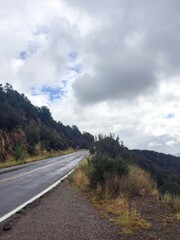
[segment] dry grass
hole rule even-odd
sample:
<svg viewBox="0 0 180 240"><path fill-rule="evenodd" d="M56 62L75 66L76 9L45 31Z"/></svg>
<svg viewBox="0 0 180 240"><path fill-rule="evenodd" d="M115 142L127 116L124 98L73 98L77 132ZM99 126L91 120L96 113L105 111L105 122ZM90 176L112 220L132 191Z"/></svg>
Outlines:
<svg viewBox="0 0 180 240"><path fill-rule="evenodd" d="M89 185L89 182L86 175L85 174L80 168L78 168L73 175L72 180L73 185L75 185L75 186L83 188Z"/></svg>
<svg viewBox="0 0 180 240"><path fill-rule="evenodd" d="M160 194L159 195L159 190L158 192L157 188L153 188L155 189L152 189L151 194L154 198L158 199Z"/></svg>
<svg viewBox="0 0 180 240"><path fill-rule="evenodd" d="M172 207L174 212L178 214L180 214L180 196L172 196L171 194L167 193L163 196L163 200L164 202Z"/></svg>
<svg viewBox="0 0 180 240"><path fill-rule="evenodd" d="M176 217L177 221L180 221L180 212L176 214Z"/></svg>
<svg viewBox="0 0 180 240"><path fill-rule="evenodd" d="M59 151L46 152L42 152L36 156L28 156L22 161L16 161L11 157L8 158L6 162L2 163L0 163L0 168L4 168L13 166L20 165L26 163L35 162L33 161L38 161L40 160L49 158L63 155L68 154L74 152L74 149L70 148L68 149L63 151L59 150Z"/></svg>
<svg viewBox="0 0 180 240"><path fill-rule="evenodd" d="M133 165L129 165L129 172L127 182L127 186L125 190L129 195L130 196L140 195L141 196L145 196L153 193L151 192L157 190L155 182L152 179L149 173L142 169L138 167Z"/></svg>
<svg viewBox="0 0 180 240"><path fill-rule="evenodd" d="M86 159L84 160L80 163L80 164L70 176L69 179L71 183L75 186L79 188L84 189L88 186L89 186L89 181L86 175L86 170L87 172L88 166L87 159Z"/></svg>
<svg viewBox="0 0 180 240"><path fill-rule="evenodd" d="M132 234L139 229L149 229L151 226L151 224L141 217L135 207L130 208L128 203L128 199L123 196L118 197L120 198L114 199L109 199L97 201L96 198L92 198L92 202L95 207L99 209L104 211L104 209L108 215L109 213L111 217L110 220L116 224L122 227L125 234ZM113 219L112 217L113 214Z"/></svg>

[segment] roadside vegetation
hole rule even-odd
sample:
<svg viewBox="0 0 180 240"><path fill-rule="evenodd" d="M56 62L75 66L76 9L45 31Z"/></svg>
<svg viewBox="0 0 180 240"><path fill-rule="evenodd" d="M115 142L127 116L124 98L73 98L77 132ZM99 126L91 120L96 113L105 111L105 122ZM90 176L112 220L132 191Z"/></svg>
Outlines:
<svg viewBox="0 0 180 240"><path fill-rule="evenodd" d="M159 193L156 182L147 171L138 166L137 163L132 161L133 158L124 160L123 155L127 149L120 143L118 138L115 139L113 135L105 136L100 135L95 143L95 147L91 148L91 155L88 159L84 160L69 178L70 182L75 186L87 193L93 205L98 208L102 215L108 218L116 224L123 228L124 233L131 234L140 229L150 229L152 224L143 218L137 208L135 202L133 205L133 199L138 197L143 199L149 196L156 199L162 199L162 201L171 206L176 215L178 221L180 218L180 198L177 196L173 196L170 194L163 195Z"/></svg>
<svg viewBox="0 0 180 240"><path fill-rule="evenodd" d="M52 157L61 156L67 154L69 154L74 152L76 151L72 148L67 148L69 149L56 151L46 152L41 152L41 154L34 156L29 156L25 154L23 150L22 154L21 152L15 153L15 155L14 156L7 159L4 163L0 163L0 168L4 168L14 166L23 164L38 161L44 159L50 158ZM18 157L16 155L17 153ZM20 151L19 149L18 151Z"/></svg>
<svg viewBox="0 0 180 240"><path fill-rule="evenodd" d="M120 153L122 147L119 143L119 139L114 139L113 136L107 137L100 136L96 145L96 153L93 153L88 159L84 160L70 177L70 182L74 185L78 187L83 191L87 192L93 205L109 218L116 224L122 226L125 233L129 234L132 233L140 228L148 229L152 226L149 222L142 218L135 206L129 203L129 198L132 198L137 195L142 197L152 193L156 189L156 185L147 172L136 166L125 161L121 158Z"/></svg>

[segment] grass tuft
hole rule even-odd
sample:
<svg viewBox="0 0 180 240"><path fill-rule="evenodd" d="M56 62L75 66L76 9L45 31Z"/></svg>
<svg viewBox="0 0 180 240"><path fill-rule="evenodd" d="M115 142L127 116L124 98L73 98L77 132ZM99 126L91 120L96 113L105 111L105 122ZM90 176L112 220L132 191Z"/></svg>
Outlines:
<svg viewBox="0 0 180 240"><path fill-rule="evenodd" d="M88 185L89 187L89 181L87 177L86 172L88 168L88 165L87 160L85 160L80 163L80 164L71 175L69 179L72 184L77 187L85 189Z"/></svg>
<svg viewBox="0 0 180 240"><path fill-rule="evenodd" d="M165 203L172 207L174 212L178 214L179 212L180 214L180 196L172 196L171 194L167 193L162 197L164 198L162 198Z"/></svg>

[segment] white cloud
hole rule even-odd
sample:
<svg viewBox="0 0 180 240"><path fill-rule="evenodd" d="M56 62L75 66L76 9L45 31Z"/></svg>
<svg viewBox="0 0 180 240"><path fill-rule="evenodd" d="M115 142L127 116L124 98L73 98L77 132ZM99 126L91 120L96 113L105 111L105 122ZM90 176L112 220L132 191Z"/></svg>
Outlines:
<svg viewBox="0 0 180 240"><path fill-rule="evenodd" d="M45 105L50 107L54 117L66 124L75 124L82 130L89 131L94 134L116 132L129 148L146 148L171 153L179 152L180 144L180 129L179 125L180 119L179 107L180 99L180 67L180 56L179 52L180 46L179 21L180 2L176 0L170 1L166 0L150 1L117 0L113 1L107 0L103 1L41 0L24 1L16 0L12 1L8 0L1 3L0 16L0 59L1 63L0 74L0 80L3 84L7 82L11 83L15 89L26 94L35 105ZM59 99L50 100L48 94L42 91L43 87L60 88L63 93ZM71 52L76 53L73 60L68 57Z"/></svg>

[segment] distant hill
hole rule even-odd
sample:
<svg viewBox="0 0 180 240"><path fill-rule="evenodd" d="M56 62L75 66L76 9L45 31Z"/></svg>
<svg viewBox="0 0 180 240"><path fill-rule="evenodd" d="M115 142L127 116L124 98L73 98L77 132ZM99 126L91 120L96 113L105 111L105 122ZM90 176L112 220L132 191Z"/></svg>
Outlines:
<svg viewBox="0 0 180 240"><path fill-rule="evenodd" d="M90 133L86 132L81 133L77 126L73 125L72 127L63 125L60 121L56 122L51 115L50 111L46 106L38 107L34 106L30 101L25 95L20 93L13 89L11 85L7 83L4 87L1 83L0 86L0 162L6 161L6 159L17 151L22 150L29 155L36 155L43 151L59 150L63 150L69 147L76 148L89 148L94 141L94 137Z"/></svg>
<svg viewBox="0 0 180 240"><path fill-rule="evenodd" d="M156 179L159 188L162 193L164 193L167 191L175 195L179 195L180 193L180 157L178 157L166 154L145 150L132 150L130 151L134 158L135 162L140 166L150 172L154 179Z"/></svg>
<svg viewBox="0 0 180 240"><path fill-rule="evenodd" d="M180 152L178 153L175 154L176 157L180 157Z"/></svg>

